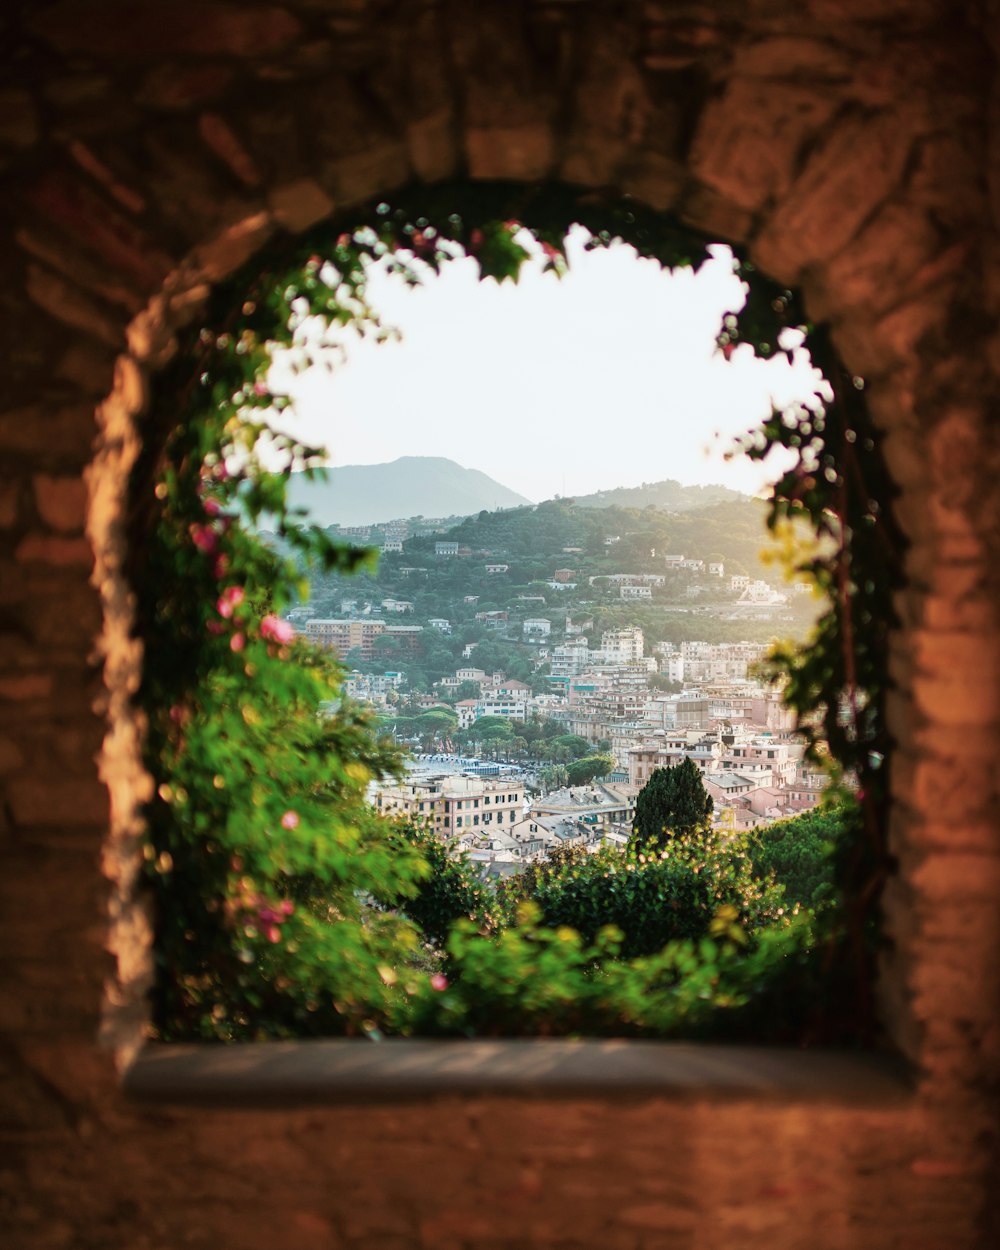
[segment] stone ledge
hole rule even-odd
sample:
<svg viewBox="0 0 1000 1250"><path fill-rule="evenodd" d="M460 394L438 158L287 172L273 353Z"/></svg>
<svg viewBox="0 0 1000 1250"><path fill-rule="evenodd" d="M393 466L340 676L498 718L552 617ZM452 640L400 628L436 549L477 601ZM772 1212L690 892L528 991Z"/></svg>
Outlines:
<svg viewBox="0 0 1000 1250"><path fill-rule="evenodd" d="M874 1110L900 1109L913 1100L916 1088L900 1058L884 1054L624 1040L522 1040L436 1041L395 1039L379 1042L340 1039L269 1042L227 1045L148 1045L125 1071L122 1083L126 1097L143 1102L240 1108L309 1106L431 1100L452 1096L510 1096L549 1099L661 1098L683 1102L739 1101L823 1104Z"/></svg>

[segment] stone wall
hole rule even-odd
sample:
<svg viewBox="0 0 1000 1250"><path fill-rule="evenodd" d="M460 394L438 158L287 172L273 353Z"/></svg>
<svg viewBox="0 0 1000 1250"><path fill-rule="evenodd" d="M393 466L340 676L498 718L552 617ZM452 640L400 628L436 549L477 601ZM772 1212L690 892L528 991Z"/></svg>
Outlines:
<svg viewBox="0 0 1000 1250"><path fill-rule="evenodd" d="M998 1242L996 1074L1000 1071L1000 832L998 828L998 372L1000 368L1000 98L996 69L1000 20L994 0L955 6L943 0L716 0L716 4L582 0L289 0L284 5L223 0L55 0L8 5L0 19L0 136L3 389L0 406L0 889L8 984L1 1000L3 1215L15 1247L317 1246L550 1247L765 1246L968 1247ZM120 1094L115 1060L133 1052L141 1033L149 925L131 893L137 803L145 792L128 700L142 657L129 636L121 484L143 436L143 413L178 326L197 314L210 287L284 231L301 231L341 208L412 180L554 177L585 186L613 185L708 232L747 244L760 267L803 290L813 316L828 319L846 366L863 377L900 495L899 516L910 543L893 661L896 800L890 834L899 869L886 894L888 949L880 991L891 1036L919 1073L919 1091L903 1111L701 1100L470 1099L305 1112L140 1110Z"/></svg>

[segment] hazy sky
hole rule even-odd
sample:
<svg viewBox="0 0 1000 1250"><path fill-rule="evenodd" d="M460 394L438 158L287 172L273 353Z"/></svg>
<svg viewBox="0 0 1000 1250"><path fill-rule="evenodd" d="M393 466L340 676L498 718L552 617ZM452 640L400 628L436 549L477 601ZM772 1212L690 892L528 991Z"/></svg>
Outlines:
<svg viewBox="0 0 1000 1250"><path fill-rule="evenodd" d="M781 407L814 391L817 375L803 351L792 368L783 357L765 364L741 347L727 363L714 346L721 313L742 304L742 290L726 248L696 276L689 271L665 272L624 245L587 253L580 232L570 239L570 272L561 279L526 264L519 285L478 282L473 261L454 261L416 290L378 271L369 283L370 302L404 335L401 343L348 342L348 361L332 373L313 368L294 382L301 436L328 445L334 465L381 463L403 455L441 455L482 471L534 501L671 477L686 483L720 483L753 493L777 472L741 458L727 463L722 457L732 440L769 413L771 397Z"/></svg>

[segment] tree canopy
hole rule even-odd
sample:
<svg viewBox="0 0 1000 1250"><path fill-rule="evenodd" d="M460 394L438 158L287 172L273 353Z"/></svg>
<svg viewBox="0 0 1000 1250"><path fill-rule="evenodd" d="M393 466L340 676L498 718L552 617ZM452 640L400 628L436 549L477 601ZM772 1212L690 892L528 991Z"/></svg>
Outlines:
<svg viewBox="0 0 1000 1250"><path fill-rule="evenodd" d="M713 811L713 800L706 790L699 769L689 757L676 766L654 770L649 780L637 797L630 849L652 851L663 848L673 836L690 834L706 827Z"/></svg>

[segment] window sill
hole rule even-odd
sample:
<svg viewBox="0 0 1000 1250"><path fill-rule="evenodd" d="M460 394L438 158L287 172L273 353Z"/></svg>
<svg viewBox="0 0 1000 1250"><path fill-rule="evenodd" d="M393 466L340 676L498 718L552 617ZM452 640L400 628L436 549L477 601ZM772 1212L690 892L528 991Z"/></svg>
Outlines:
<svg viewBox="0 0 1000 1250"><path fill-rule="evenodd" d="M171 1044L147 1046L123 1074L125 1095L140 1102L223 1107L285 1107L415 1101L460 1096L508 1096L548 1099L662 1098L685 1102L740 1101L825 1104L874 1109L901 1107L913 1097L913 1084L899 1058L882 1054L623 1040L564 1040L560 1039L443 1041L393 1039L377 1043L357 1040L305 1040L226 1045Z"/></svg>

